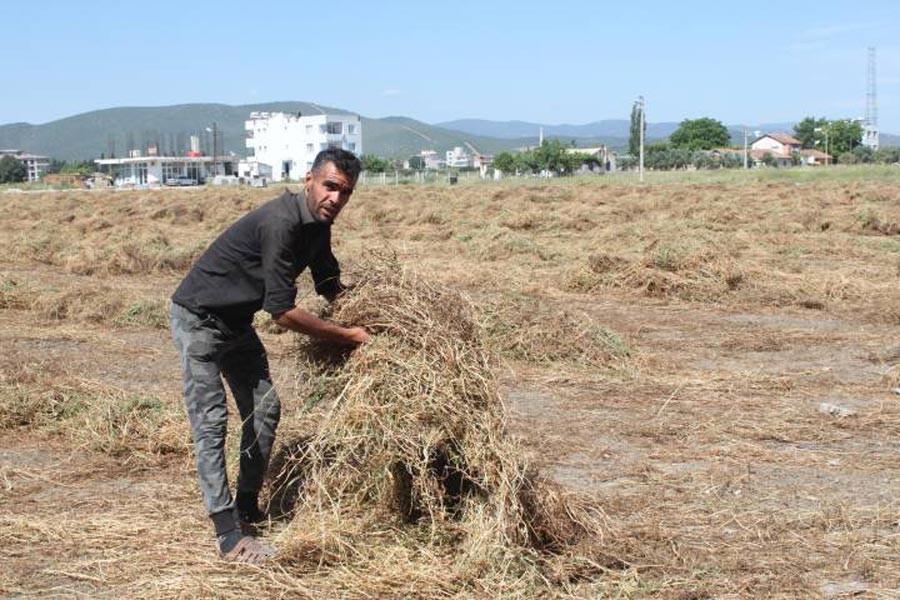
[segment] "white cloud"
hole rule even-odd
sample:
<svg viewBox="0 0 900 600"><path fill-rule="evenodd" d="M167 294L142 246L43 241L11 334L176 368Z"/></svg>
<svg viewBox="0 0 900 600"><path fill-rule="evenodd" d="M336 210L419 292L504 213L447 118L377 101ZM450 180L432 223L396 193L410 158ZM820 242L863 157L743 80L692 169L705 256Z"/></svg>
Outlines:
<svg viewBox="0 0 900 600"><path fill-rule="evenodd" d="M381 94L383 96L393 96L401 94L401 90L397 89L390 88L382 91Z"/></svg>

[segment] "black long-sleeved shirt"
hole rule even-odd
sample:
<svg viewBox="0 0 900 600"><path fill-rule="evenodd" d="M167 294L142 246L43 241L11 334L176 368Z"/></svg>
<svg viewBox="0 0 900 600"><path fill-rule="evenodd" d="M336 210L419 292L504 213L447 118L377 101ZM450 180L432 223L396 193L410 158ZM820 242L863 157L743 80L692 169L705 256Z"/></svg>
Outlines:
<svg viewBox="0 0 900 600"><path fill-rule="evenodd" d="M236 323L250 321L256 311L263 309L273 315L295 308L296 294L295 279L306 267L310 268L317 293L327 296L335 295L340 289L340 268L330 246L330 225L315 221L307 205L305 194L292 194L287 192L243 216L218 237L203 254L178 287L172 297L173 301L196 313L211 312L227 322Z"/></svg>

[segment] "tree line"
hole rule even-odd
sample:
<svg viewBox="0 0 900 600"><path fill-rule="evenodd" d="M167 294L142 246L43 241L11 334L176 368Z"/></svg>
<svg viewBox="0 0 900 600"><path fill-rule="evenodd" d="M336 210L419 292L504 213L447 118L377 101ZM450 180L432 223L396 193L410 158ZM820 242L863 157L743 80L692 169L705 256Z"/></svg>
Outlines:
<svg viewBox="0 0 900 600"><path fill-rule="evenodd" d="M652 169L677 169L692 166L699 168L735 168L743 166L743 150L732 146L731 136L726 126L717 120L709 118L685 119L667 140L645 144L645 166ZM900 157L900 148L882 148L877 151L862 145L863 127L858 121L849 119L828 120L824 118L806 117L794 126L793 135L800 143L802 149L819 150L830 155L832 163L852 164L859 163L896 163ZM640 116L636 106L632 111L629 144L630 157L620 158L619 165L628 169L637 162L640 128L639 122ZM769 154L763 156L762 163L769 165L776 165L776 158ZM796 152L792 158L793 164L800 164L801 156ZM711 153L716 148L719 152Z"/></svg>
<svg viewBox="0 0 900 600"><path fill-rule="evenodd" d="M593 168L602 166L597 157L581 152L573 152L571 147L558 140L544 140L540 146L519 152L503 151L493 157L493 167L507 174L527 174L550 173L558 175L570 174L578 170L584 165ZM397 168L393 161L370 154L365 154L360 157L363 171L378 173ZM409 159L409 169L425 169L425 160L420 156L414 156Z"/></svg>
<svg viewBox="0 0 900 600"><path fill-rule="evenodd" d="M13 155L4 155L0 160L0 184L7 183L21 183L27 181L28 174L25 163ZM88 177L96 170L93 161L77 161L69 162L62 160L52 159L44 174L53 174L57 173L78 175L82 177Z"/></svg>
<svg viewBox="0 0 900 600"><path fill-rule="evenodd" d="M493 166L504 173L509 174L517 173L522 174L552 173L559 175L571 174L585 165L591 168L601 166L598 157L581 152L570 152L571 147L567 146L559 140L544 140L540 146L517 153L506 151L501 152L494 156Z"/></svg>

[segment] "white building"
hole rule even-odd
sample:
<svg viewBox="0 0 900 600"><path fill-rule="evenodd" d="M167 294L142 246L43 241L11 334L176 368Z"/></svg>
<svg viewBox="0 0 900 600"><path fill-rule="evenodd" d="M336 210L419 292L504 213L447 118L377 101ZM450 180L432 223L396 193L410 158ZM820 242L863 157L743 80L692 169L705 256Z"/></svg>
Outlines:
<svg viewBox="0 0 900 600"><path fill-rule="evenodd" d="M765 162L766 154L771 155L770 162L779 167L789 167L794 165L795 156L799 155L800 164L811 166L833 164L833 158L829 155L818 150L802 149L802 142L789 134L780 133L763 135L752 142L749 154L755 166L762 166Z"/></svg>
<svg viewBox="0 0 900 600"><path fill-rule="evenodd" d="M581 172L591 172L595 173L614 172L617 170L617 159L616 154L608 149L606 145L602 145L597 147L575 148L565 148L566 154L585 154L594 159L595 163L591 165L584 165L578 170Z"/></svg>
<svg viewBox="0 0 900 600"><path fill-rule="evenodd" d="M248 159L239 161L238 170L238 176L246 180L254 180L259 179L267 181L271 181L273 176L272 168L269 164L262 163L254 159Z"/></svg>
<svg viewBox="0 0 900 600"><path fill-rule="evenodd" d="M420 150L420 156L423 160L425 169L439 170L446 167L446 161L444 161L436 151L432 150Z"/></svg>
<svg viewBox="0 0 900 600"><path fill-rule="evenodd" d="M863 128L862 140L861 141L862 145L870 148L874 151L878 150L880 146L879 135L879 130L877 126L864 123Z"/></svg>
<svg viewBox="0 0 900 600"><path fill-rule="evenodd" d="M330 147L348 150L358 156L362 154L362 136L360 116L348 114L326 114L305 116L283 113L253 112L245 123L247 148L252 149L252 160L271 167L273 181L288 179L298 180L304 177L311 167L315 157L320 151Z"/></svg>
<svg viewBox="0 0 900 600"><path fill-rule="evenodd" d="M197 185L211 179L217 174L231 175L235 173L235 159L228 157L192 156L184 157L147 157L135 156L126 158L110 159L98 159L94 161L100 168L109 172L116 187L154 187L164 185Z"/></svg>
<svg viewBox="0 0 900 600"><path fill-rule="evenodd" d="M468 153L460 147L454 147L453 149L446 152L446 163L447 167L456 168L472 167L472 160Z"/></svg>
<svg viewBox="0 0 900 600"><path fill-rule="evenodd" d="M22 162L25 165L27 173L26 181L31 182L38 182L49 166L49 158L45 156L31 154L15 149L8 150L0 150L0 158L7 155L10 155Z"/></svg>
<svg viewBox="0 0 900 600"><path fill-rule="evenodd" d="M790 159L793 153L801 151L801 141L792 136L784 133L768 133L753 141L750 146L751 150L770 152L775 158L781 158Z"/></svg>

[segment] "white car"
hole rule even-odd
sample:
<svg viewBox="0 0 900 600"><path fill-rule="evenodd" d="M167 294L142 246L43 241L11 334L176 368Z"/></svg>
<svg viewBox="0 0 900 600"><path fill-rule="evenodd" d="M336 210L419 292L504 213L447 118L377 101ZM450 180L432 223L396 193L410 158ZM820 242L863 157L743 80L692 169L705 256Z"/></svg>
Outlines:
<svg viewBox="0 0 900 600"><path fill-rule="evenodd" d="M168 186L194 186L198 185L198 180L188 177L176 177L167 179L165 183Z"/></svg>

